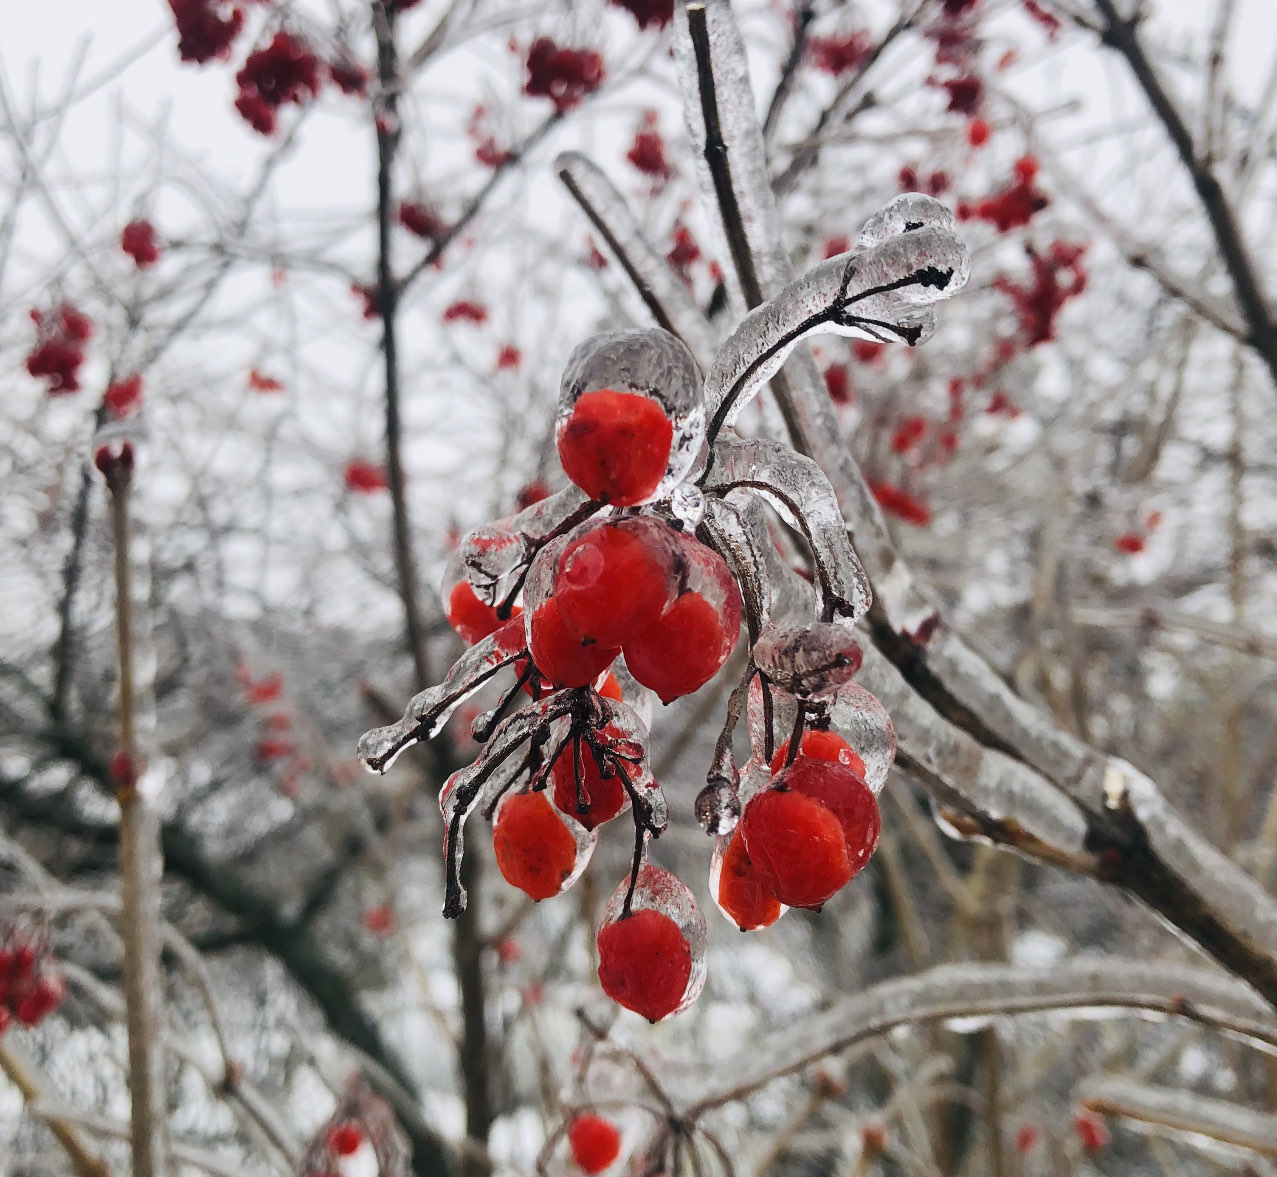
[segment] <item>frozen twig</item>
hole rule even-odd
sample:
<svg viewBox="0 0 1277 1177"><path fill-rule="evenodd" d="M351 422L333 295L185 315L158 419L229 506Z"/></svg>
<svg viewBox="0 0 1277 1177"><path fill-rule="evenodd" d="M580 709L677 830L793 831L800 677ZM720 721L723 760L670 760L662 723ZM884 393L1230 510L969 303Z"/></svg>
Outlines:
<svg viewBox="0 0 1277 1177"><path fill-rule="evenodd" d="M96 458L109 490L114 557L119 709L119 750L115 774L120 816L121 928L124 947L124 969L129 1055L128 1081L131 1100L131 1142L134 1177L159 1177L167 1171L168 1144L162 1047L163 1012L160 967L160 880L163 869L160 853L158 819L152 795L141 786L144 772L136 724L138 701L134 670L134 613L130 503L134 450L127 442L117 454L101 448Z"/></svg>

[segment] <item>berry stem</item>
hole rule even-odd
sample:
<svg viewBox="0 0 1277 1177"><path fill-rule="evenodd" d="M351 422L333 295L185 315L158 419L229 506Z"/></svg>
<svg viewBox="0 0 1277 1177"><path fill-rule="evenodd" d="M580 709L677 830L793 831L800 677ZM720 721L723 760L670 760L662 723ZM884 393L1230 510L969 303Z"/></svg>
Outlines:
<svg viewBox="0 0 1277 1177"><path fill-rule="evenodd" d="M516 681L503 695L496 707L476 721L472 728L471 737L478 743L486 743L525 684L529 681L535 669L530 656L519 673Z"/></svg>
<svg viewBox="0 0 1277 1177"><path fill-rule="evenodd" d="M801 700L798 706L794 724L789 741L788 749L784 765L786 769L792 765L798 754L807 717L805 708Z"/></svg>

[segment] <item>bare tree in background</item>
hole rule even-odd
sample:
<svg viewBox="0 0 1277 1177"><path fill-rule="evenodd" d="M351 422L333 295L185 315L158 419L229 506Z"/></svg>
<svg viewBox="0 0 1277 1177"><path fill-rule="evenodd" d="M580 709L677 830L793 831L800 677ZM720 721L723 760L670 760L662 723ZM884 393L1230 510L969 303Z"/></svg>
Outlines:
<svg viewBox="0 0 1277 1177"><path fill-rule="evenodd" d="M593 1110L622 1129L617 1173L1268 1173L1277 1158L1277 952L1272 501L1277 329L1269 296L1277 72L1245 88L1232 67L1245 2L1213 5L1200 45L1173 43L1158 6L1080 0L698 5L245 4L171 0L161 55L180 54L192 86L218 79L244 151L223 162L127 102L135 57L26 90L4 61L0 351L4 364L0 828L0 1154L14 1174L574 1172L565 1134L578 1112ZM602 837L591 868L568 895L535 906L494 876L475 831L467 843L467 918L444 924L438 785L475 754L466 714L380 779L361 773L354 744L457 656L435 586L460 534L563 485L552 445L555 390L568 352L594 330L658 323L682 337L704 368L747 311L853 241L866 216L906 189L951 203L972 253L972 280L923 347L821 340L798 349L736 429L783 440L823 468L873 587L860 680L888 706L900 744L874 863L818 916L800 911L748 939L708 909L709 844L691 814L740 665L655 716L652 753L673 817L651 855L690 884L711 921L708 988L695 1008L655 1028L605 1003L594 980L592 928L634 848L625 833ZM103 157L68 154L69 129L91 117ZM1088 91L1104 82L1124 114L1103 120ZM318 176L343 193L359 170L358 200L325 204ZM795 566L810 553L772 521Z"/></svg>

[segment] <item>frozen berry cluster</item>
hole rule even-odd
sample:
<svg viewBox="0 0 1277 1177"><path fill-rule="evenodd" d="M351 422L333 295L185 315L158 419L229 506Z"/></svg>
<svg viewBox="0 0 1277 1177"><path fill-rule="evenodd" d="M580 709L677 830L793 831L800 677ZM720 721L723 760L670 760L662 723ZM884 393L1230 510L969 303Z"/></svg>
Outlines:
<svg viewBox="0 0 1277 1177"><path fill-rule="evenodd" d="M11 926L0 932L0 1034L14 1022L31 1028L41 1022L61 1004L65 991L65 983L61 970L42 936L27 929Z"/></svg>
<svg viewBox="0 0 1277 1177"><path fill-rule="evenodd" d="M538 901L563 893L585 870L603 826L629 812L634 826L633 866L603 910L596 937L600 985L618 1003L655 1022L688 1007L704 986L706 925L685 883L647 860L648 844L668 827L669 806L648 757L653 695L666 704L700 690L723 669L745 635L741 670L694 813L714 840L709 887L720 910L743 931L769 926L789 907L818 909L863 869L878 843L877 799L896 749L890 718L876 698L853 680L863 660L853 627L869 606L870 590L829 482L815 463L777 441L741 438L730 426L799 340L820 331L917 344L934 330L933 304L966 282L967 256L948 211L929 197L906 193L870 220L852 250L829 259L742 321L705 375L681 340L659 328L592 336L573 352L562 376L556 430L558 456L572 486L465 536L444 580L447 619L469 647L441 683L414 697L400 722L365 733L359 750L366 767L380 773L411 743L434 736L461 702L506 669L515 675L494 706L472 723L480 755L448 779L441 792L447 866L444 915L458 917L467 902L460 875L464 823L476 809L491 822L495 857L504 879ZM765 506L801 537L812 567L810 581L795 573ZM749 756L737 765L735 731L747 717Z"/></svg>

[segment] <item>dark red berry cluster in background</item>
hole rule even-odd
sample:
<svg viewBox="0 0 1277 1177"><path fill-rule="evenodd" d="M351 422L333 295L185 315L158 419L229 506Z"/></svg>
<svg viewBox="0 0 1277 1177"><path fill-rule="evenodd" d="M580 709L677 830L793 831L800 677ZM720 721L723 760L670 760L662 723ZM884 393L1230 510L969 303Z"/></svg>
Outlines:
<svg viewBox="0 0 1277 1177"><path fill-rule="evenodd" d="M657 129L657 113L649 110L644 113L626 158L637 171L651 178L658 184L662 184L670 178L672 170L666 157L664 141Z"/></svg>
<svg viewBox="0 0 1277 1177"><path fill-rule="evenodd" d="M33 307L28 314L37 329L37 342L26 357L25 366L32 377L46 381L48 395L64 395L80 390L79 371L85 359L85 350L93 332L93 322L70 303L64 302L46 312Z"/></svg>
<svg viewBox="0 0 1277 1177"><path fill-rule="evenodd" d="M529 96L550 98L557 112L561 114L573 109L602 83L605 71L602 57L596 51L561 47L548 37L539 37L530 47L527 56L527 76L523 92Z"/></svg>
<svg viewBox="0 0 1277 1177"><path fill-rule="evenodd" d="M226 58L244 23L244 12L240 5L229 3L225 0L168 0L179 34L178 50L181 60L196 64L205 64L212 60Z"/></svg>
<svg viewBox="0 0 1277 1177"><path fill-rule="evenodd" d="M64 978L43 937L26 928L12 924L0 931L0 1034L13 1022L29 1027L37 1025L61 1004L65 991Z"/></svg>
<svg viewBox="0 0 1277 1177"><path fill-rule="evenodd" d="M156 232L152 222L139 218L127 224L122 231L120 240L122 251L130 256L139 269L147 269L159 261L160 251Z"/></svg>
<svg viewBox="0 0 1277 1177"><path fill-rule="evenodd" d="M649 27L662 28L673 19L673 0L610 0L616 7L623 8L633 16L641 30Z"/></svg>
<svg viewBox="0 0 1277 1177"><path fill-rule="evenodd" d="M1018 315L1022 342L1028 348L1055 339L1056 318L1065 304L1086 289L1087 275L1082 263L1086 246L1055 241L1043 253L1031 248L1027 250L1032 269L1032 280L1026 284L1017 283L1003 273L994 278L993 286L1013 300Z"/></svg>
<svg viewBox="0 0 1277 1177"><path fill-rule="evenodd" d="M251 53L235 77L240 92L234 104L242 116L259 134L270 135L275 129L278 111L285 104L305 105L318 95L325 77L325 67L306 40L280 29L268 45Z"/></svg>
<svg viewBox="0 0 1277 1177"><path fill-rule="evenodd" d="M872 48L872 41L867 33L855 31L822 37L811 37L808 41L808 52L812 65L818 70L837 76L847 73L859 66Z"/></svg>
<svg viewBox="0 0 1277 1177"><path fill-rule="evenodd" d="M956 212L959 220L975 218L990 222L1003 233L1026 225L1050 203L1049 197L1034 185L1039 163L1032 156L1024 156L1014 164L1014 178L1012 183L993 195L977 202L959 202Z"/></svg>

